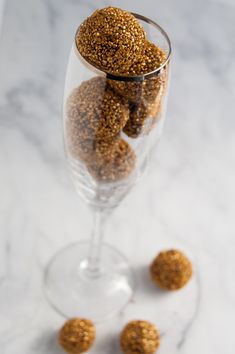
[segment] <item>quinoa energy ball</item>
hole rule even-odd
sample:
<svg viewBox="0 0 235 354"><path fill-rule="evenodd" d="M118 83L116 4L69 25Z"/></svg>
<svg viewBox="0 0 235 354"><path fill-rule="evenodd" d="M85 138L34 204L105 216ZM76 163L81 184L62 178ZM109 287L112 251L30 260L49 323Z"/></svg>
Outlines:
<svg viewBox="0 0 235 354"><path fill-rule="evenodd" d="M129 119L123 129L126 135L132 138L136 138L141 135L147 135L153 128L156 124L158 120L159 114L161 110L161 106L159 100L153 103L149 103L142 99L138 104L130 104L129 106L130 110L130 114Z"/></svg>
<svg viewBox="0 0 235 354"><path fill-rule="evenodd" d="M121 140L116 148L112 150L108 156L101 159L97 159L91 164L87 166L90 174L99 182L114 182L119 181L126 178L130 176L133 171L135 167L136 157L134 152L128 143L123 140Z"/></svg>
<svg viewBox="0 0 235 354"><path fill-rule="evenodd" d="M108 80L109 85L118 93L129 100L135 102L142 98L153 102L161 89L163 88L166 78L165 68L164 67L159 75L147 78L143 81L137 82L126 81ZM126 74L135 76L149 73L153 71L163 65L166 59L166 55L163 50L158 47L154 44L146 40L144 44L143 51L143 55L137 60L133 62L130 68Z"/></svg>
<svg viewBox="0 0 235 354"><path fill-rule="evenodd" d="M61 346L67 353L72 354L76 354L83 353L89 350L92 346L95 340L96 333L94 324L88 319L75 318L67 321L61 329L59 333L58 341Z"/></svg>
<svg viewBox="0 0 235 354"><path fill-rule="evenodd" d="M146 40L144 44L143 53L143 55L136 60L131 66L129 71L130 75L139 75L148 73L157 69L161 66L163 65L166 60L166 55L164 51L153 43L149 42L151 41Z"/></svg>
<svg viewBox="0 0 235 354"><path fill-rule="evenodd" d="M190 279L192 275L192 265L190 261L181 251L175 250L166 250L168 251L160 252L159 254L153 261L150 267L150 274L152 279L154 283L164 289L169 290L176 290L180 289L186 285Z"/></svg>
<svg viewBox="0 0 235 354"><path fill-rule="evenodd" d="M96 139L88 139L82 140L77 133L77 127L74 128L70 121L67 121L67 137L66 139L68 147L69 152L75 160L80 160L86 163L92 163L94 160L103 158L108 157L117 146L120 140L120 135L118 135L109 139L98 140Z"/></svg>
<svg viewBox="0 0 235 354"><path fill-rule="evenodd" d="M96 11L81 24L76 36L76 41L77 47L81 55L90 63L100 69L116 74L124 74L128 72L133 62L133 58L137 58L142 55L143 45L146 39L146 35L144 29L135 17L130 13L121 9L113 7L107 7Z"/></svg>
<svg viewBox="0 0 235 354"><path fill-rule="evenodd" d="M160 344L160 335L158 330L155 325L149 322L145 321L137 320L139 321L132 321L127 324L124 328L121 334L120 338L120 342L121 348L124 354L154 354L158 348Z"/></svg>
<svg viewBox="0 0 235 354"><path fill-rule="evenodd" d="M129 117L129 111L127 102L108 87L106 83L106 79L98 76L82 83L78 88L74 89L68 98L66 105L66 112L68 123L73 129L72 130L76 132L77 138L81 141L88 139L107 140L117 136L125 125Z"/></svg>

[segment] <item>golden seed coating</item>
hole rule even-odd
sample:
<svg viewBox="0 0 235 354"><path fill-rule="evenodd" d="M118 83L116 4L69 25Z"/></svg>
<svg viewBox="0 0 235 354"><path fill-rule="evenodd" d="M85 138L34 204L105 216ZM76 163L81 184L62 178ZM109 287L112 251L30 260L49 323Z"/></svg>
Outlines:
<svg viewBox="0 0 235 354"><path fill-rule="evenodd" d="M77 48L82 56L93 65L101 69L112 73L121 74L127 72L133 62L133 58L139 59L137 58L142 55L142 50L146 37L145 33L143 28L134 16L130 13L121 9L113 7L107 7L96 11L82 23L77 34L76 39Z"/></svg>
<svg viewBox="0 0 235 354"><path fill-rule="evenodd" d="M67 119L70 120L70 124L76 132L76 135L83 141L89 139L106 140L118 135L127 122L129 115L128 103L122 98L111 90L106 83L106 79L101 77L96 77L82 83L79 87L73 90L67 101L66 110Z"/></svg>
<svg viewBox="0 0 235 354"><path fill-rule="evenodd" d="M66 352L70 354L76 354L83 353L89 350L94 343L96 334L95 328L93 324L90 320L78 318L68 320L60 330L58 339L59 343Z"/></svg>
<svg viewBox="0 0 235 354"><path fill-rule="evenodd" d="M128 74L131 75L139 75L148 73L155 70L165 63L167 57L165 52L159 47L152 43L146 40L144 44L143 55L136 60L135 61L130 68Z"/></svg>
<svg viewBox="0 0 235 354"><path fill-rule="evenodd" d="M148 78L142 82L134 82L122 81L108 80L109 85L118 93L129 100L135 102L141 99L145 99L150 101L154 101L160 90L162 90L166 79L166 68L164 67L159 75ZM152 43L146 40L144 48L144 54L138 60L134 62L129 70L126 74L131 75L139 75L148 73L160 67L164 63L166 59L166 55L164 51Z"/></svg>
<svg viewBox="0 0 235 354"><path fill-rule="evenodd" d="M136 138L141 135L147 135L153 129L157 122L160 115L161 107L161 102L157 101L153 103L149 103L145 100L141 100L139 104L130 104L130 114L129 119L126 124L123 130L125 134L132 138Z"/></svg>
<svg viewBox="0 0 235 354"><path fill-rule="evenodd" d="M156 327L156 326L146 321L131 321L126 325L121 334L120 341L121 348L124 354L154 354L158 348L160 344L160 336L159 332Z"/></svg>
<svg viewBox="0 0 235 354"><path fill-rule="evenodd" d="M88 166L88 170L95 179L100 182L115 182L126 178L130 176L133 171L135 167L136 156L134 152L128 143L123 140L120 140L117 147L111 151L109 155L104 157L103 159L98 159Z"/></svg>
<svg viewBox="0 0 235 354"><path fill-rule="evenodd" d="M145 82L139 82L125 81L121 81L108 79L107 82L111 88L121 96L128 100L132 102L136 102L137 101L143 97L144 93Z"/></svg>
<svg viewBox="0 0 235 354"><path fill-rule="evenodd" d="M114 137L107 139L99 140L95 138L91 139L88 138L83 140L76 124L72 124L74 122L68 119L66 122L66 142L69 153L77 160L80 160L86 163L90 163L94 160L109 156L112 150L116 148L120 140L120 134Z"/></svg>
<svg viewBox="0 0 235 354"><path fill-rule="evenodd" d="M169 250L160 253L153 261L150 267L150 274L153 281L159 286L164 289L169 290L177 290L182 288L190 279L192 275L192 265L189 259L181 252L177 250Z"/></svg>
<svg viewBox="0 0 235 354"><path fill-rule="evenodd" d="M168 68L166 67L160 74L160 75L149 78L145 80L144 90L143 95L144 99L148 101L149 102L154 102L155 100L163 97L165 93L165 89L167 82Z"/></svg>
<svg viewBox="0 0 235 354"><path fill-rule="evenodd" d="M126 99L133 103L135 103L142 99L152 102L156 99L157 96L163 94L166 80L166 68L162 73L157 76L151 77L141 82L137 82L119 81L108 79L107 82L111 88L121 96Z"/></svg>

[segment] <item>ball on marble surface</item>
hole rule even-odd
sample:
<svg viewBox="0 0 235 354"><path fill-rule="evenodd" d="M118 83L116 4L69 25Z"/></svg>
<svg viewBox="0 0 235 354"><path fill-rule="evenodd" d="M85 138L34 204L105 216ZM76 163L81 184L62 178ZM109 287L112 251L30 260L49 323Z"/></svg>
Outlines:
<svg viewBox="0 0 235 354"><path fill-rule="evenodd" d="M158 330L155 325L149 322L145 321L137 320L139 321L132 321L127 324L124 328L121 334L120 339L120 345L122 350L124 354L135 354L139 353L144 354L154 354L158 348L160 344L160 335Z"/></svg>
<svg viewBox="0 0 235 354"><path fill-rule="evenodd" d="M163 289L170 290L176 290L180 289L186 285L190 279L192 275L192 266L191 262L184 253L180 252L182 251L171 249L173 250L169 250L161 252L159 254L153 261L150 267L150 274L153 282Z"/></svg>
<svg viewBox="0 0 235 354"><path fill-rule="evenodd" d="M146 39L146 35L144 29L135 17L130 13L121 9L110 6L96 11L81 24L76 36L76 41L77 47L81 55L91 64L103 70L116 74L121 74L128 71L134 59L142 55L142 51L143 45Z"/></svg>
<svg viewBox="0 0 235 354"><path fill-rule="evenodd" d="M78 354L83 353L89 350L92 346L95 340L96 333L94 324L90 320L86 319L79 318L75 318L67 321L61 329L59 333L58 341L61 346L67 353L72 354Z"/></svg>

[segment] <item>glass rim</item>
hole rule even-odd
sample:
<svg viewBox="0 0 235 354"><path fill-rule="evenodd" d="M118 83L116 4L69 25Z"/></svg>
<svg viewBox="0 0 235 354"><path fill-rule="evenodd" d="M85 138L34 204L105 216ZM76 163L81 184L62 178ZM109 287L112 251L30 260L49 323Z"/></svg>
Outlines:
<svg viewBox="0 0 235 354"><path fill-rule="evenodd" d="M164 29L154 21L142 15L140 15L136 13L131 12L132 15L136 18L146 22L147 23L158 29L165 38L167 42L168 46L168 51L167 56L164 62L158 67L150 72L138 75L130 75L114 74L108 71L101 69L90 62L82 56L77 46L76 39L80 26L80 24L75 33L75 39L74 37L75 46L80 58L84 61L96 71L100 72L101 73L106 74L106 78L109 79L119 81L144 81L146 77L147 78L148 78L159 75L164 67L167 65L170 60L172 49L170 38Z"/></svg>

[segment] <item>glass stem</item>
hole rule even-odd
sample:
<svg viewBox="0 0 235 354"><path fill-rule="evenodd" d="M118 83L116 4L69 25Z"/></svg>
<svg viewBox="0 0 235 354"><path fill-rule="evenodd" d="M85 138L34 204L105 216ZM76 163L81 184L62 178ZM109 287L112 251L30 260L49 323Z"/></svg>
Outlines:
<svg viewBox="0 0 235 354"><path fill-rule="evenodd" d="M94 209L93 212L94 219L93 224L93 228L91 236L90 244L90 248L88 256L88 260L87 271L90 276L95 277L99 276L101 272L101 256L102 244L104 236L104 224L106 213L103 209Z"/></svg>

